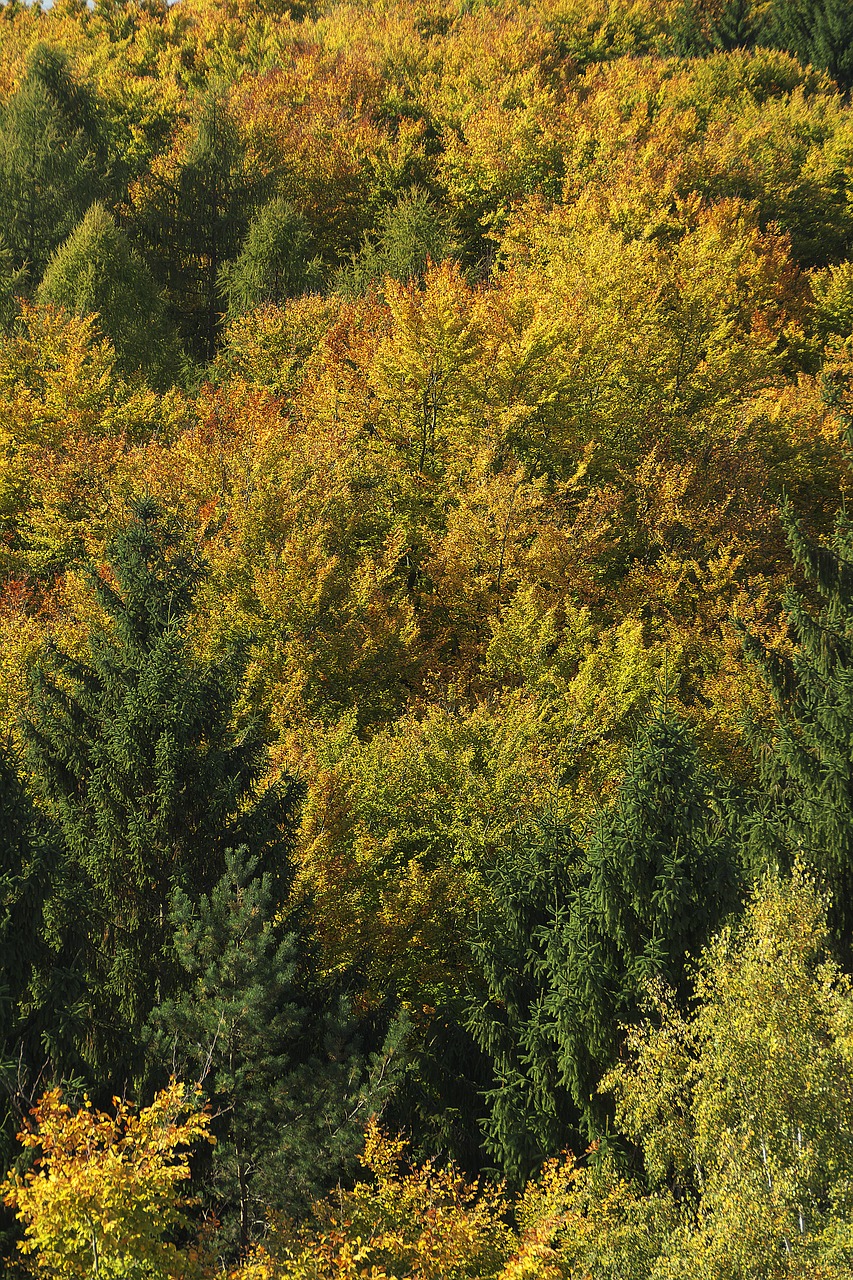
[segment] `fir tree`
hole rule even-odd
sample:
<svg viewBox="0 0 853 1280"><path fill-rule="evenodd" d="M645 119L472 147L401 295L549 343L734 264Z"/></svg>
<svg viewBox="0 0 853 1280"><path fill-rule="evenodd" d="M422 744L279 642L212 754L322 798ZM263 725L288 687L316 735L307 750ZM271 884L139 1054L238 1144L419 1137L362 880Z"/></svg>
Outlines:
<svg viewBox="0 0 853 1280"><path fill-rule="evenodd" d="M683 995L688 958L696 956L725 912L737 899L728 809L719 801L719 783L701 763L686 725L666 711L653 717L641 731L616 800L595 826L586 851L578 889L567 910L561 912L552 931L544 966L548 985L548 1012L552 1019L561 1076L593 1133L603 1117L596 1090L602 1071L613 1061L623 1025L637 1017L644 987L650 979L661 978Z"/></svg>
<svg viewBox="0 0 853 1280"><path fill-rule="evenodd" d="M226 264L220 271L220 288L227 301L229 319L243 314L266 302L278 303L319 286L321 278L321 263L312 253L313 241L306 220L285 199L277 198L265 205L253 219L241 251L235 262Z"/></svg>
<svg viewBox="0 0 853 1280"><path fill-rule="evenodd" d="M787 505L781 513L794 559L818 594L819 607L815 613L803 594L790 589L783 598L795 651L790 659L769 650L741 625L740 629L745 652L758 669L771 696L775 713L775 733L768 743L755 734L761 784L750 829L748 845L753 863L788 866L801 857L818 872L832 899L830 918L837 943L848 958L853 948L853 525L839 517L830 547L817 546L804 536Z"/></svg>
<svg viewBox="0 0 853 1280"><path fill-rule="evenodd" d="M180 991L153 1011L151 1029L162 1059L182 1078L194 1077L210 1096L217 1116L218 1139L207 1189L220 1214L235 1224L241 1247L263 1230L268 1209L303 1206L337 1182L360 1148L365 1120L380 1110L396 1076L389 1068L397 1040L391 1035L371 1072L346 1006L325 998L312 973L307 950L281 920L288 914L273 876L260 870L259 859L242 849L226 852L226 872L209 893L195 900L179 889L173 897L170 922L181 975Z"/></svg>
<svg viewBox="0 0 853 1280"><path fill-rule="evenodd" d="M142 370L162 384L176 368L176 337L167 322L164 305L151 273L124 233L100 203L94 203L69 237L57 250L50 261L38 291L38 299L81 316L98 314L100 328L114 343L120 368L127 372Z"/></svg>
<svg viewBox="0 0 853 1280"><path fill-rule="evenodd" d="M223 871L225 849L244 843L254 851L269 850L270 866L285 875L295 793L286 783L258 791L267 759L258 726L234 727L234 711L241 673L240 663L202 662L194 657L188 632L194 592L202 572L198 563L181 549L174 530L150 499L135 502L130 519L108 545L107 558L116 585L92 572L92 584L106 621L92 630L85 660L48 648L32 674L29 718L24 725L30 766L61 831L65 848L63 880L81 938L81 961L91 1010L87 1058L119 1072L138 1062L139 1031L155 1002L169 992L167 904L176 887L198 894L214 885Z"/></svg>

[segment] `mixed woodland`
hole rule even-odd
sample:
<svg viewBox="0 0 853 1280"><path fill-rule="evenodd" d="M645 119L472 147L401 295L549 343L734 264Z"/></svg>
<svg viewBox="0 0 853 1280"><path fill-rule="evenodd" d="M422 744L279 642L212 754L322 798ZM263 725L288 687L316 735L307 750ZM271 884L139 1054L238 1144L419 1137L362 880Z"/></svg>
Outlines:
<svg viewBox="0 0 853 1280"><path fill-rule="evenodd" d="M0 4L0 1150L2 1274L167 1280L849 1280L853 1267L853 427L853 6L845 0L79 0Z"/></svg>

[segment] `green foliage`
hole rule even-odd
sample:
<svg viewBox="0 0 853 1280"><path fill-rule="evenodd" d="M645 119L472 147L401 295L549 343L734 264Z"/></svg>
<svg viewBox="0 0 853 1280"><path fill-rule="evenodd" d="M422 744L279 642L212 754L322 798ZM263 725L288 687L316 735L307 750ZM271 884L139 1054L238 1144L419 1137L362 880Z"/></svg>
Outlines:
<svg viewBox="0 0 853 1280"><path fill-rule="evenodd" d="M30 765L64 838L65 863L56 894L65 898L66 927L77 935L92 1008L85 1055L103 1068L139 1059L139 1030L154 1003L170 988L167 915L170 894L177 886L198 894L215 883L224 868L224 850L244 842L259 852L268 848L278 876L286 872L286 851L293 816L294 790L285 783L258 790L265 765L264 743L255 724L237 730L233 718L240 676L239 666L201 662L193 656L188 630L189 614L200 573L198 562L183 551L157 505L148 499L135 502L128 522L114 537L106 553L115 584L93 572L92 587L106 618L89 635L87 659L80 660L51 648L33 670L29 716L24 726Z"/></svg>
<svg viewBox="0 0 853 1280"><path fill-rule="evenodd" d="M98 169L87 99L71 77L66 56L59 51L39 44L32 54L26 76L0 112L0 201L4 210L4 231L16 270L25 266L33 280L39 279L54 249L71 231L96 193Z"/></svg>
<svg viewBox="0 0 853 1280"><path fill-rule="evenodd" d="M337 1180L354 1159L367 1117L380 1112L397 1075L393 1062L398 1038L392 1034L373 1063L361 1049L356 1019L319 988L296 934L286 928L287 911L277 870L260 872L258 859L243 849L225 852L225 872L208 894L191 896L179 888L173 896L168 924L180 973L174 994L152 1010L153 1052L172 1069L197 1080L215 1106L217 1143L207 1194L242 1247L262 1233L268 1208L302 1209Z"/></svg>
<svg viewBox="0 0 853 1280"><path fill-rule="evenodd" d="M846 520L839 517L830 546L813 544L798 526L789 507L782 514L795 561L813 587L820 605L816 614L804 592L789 589L784 601L793 651L791 656L770 650L744 628L740 628L746 653L755 664L773 701L772 737L766 748L758 741L761 786L750 834L751 857L760 865L789 867L799 857L812 867L832 894L831 920L835 937L845 956L850 954L853 943L853 689L850 672L853 665L853 534Z"/></svg>
<svg viewBox="0 0 853 1280"><path fill-rule="evenodd" d="M252 220L245 241L235 262L224 265L220 271L220 288L228 304L228 319L234 319L266 303L281 304L285 299L316 289L322 280L321 260L312 255L313 242L307 220L283 198L277 198L262 207Z"/></svg>
<svg viewBox="0 0 853 1280"><path fill-rule="evenodd" d="M853 87L853 12L846 0L773 0L772 17L776 38L802 60L828 72L844 91Z"/></svg>
<svg viewBox="0 0 853 1280"><path fill-rule="evenodd" d="M799 875L791 882L770 879L757 891L742 922L722 932L703 957L696 989L697 1006L692 1016L681 1014L667 996L660 996L655 1020L630 1034L631 1061L616 1068L605 1083L617 1096L617 1124L641 1146L651 1184L675 1184L687 1212L685 1227L671 1235L651 1276L745 1280L772 1277L842 1277L853 1263L853 1237L848 1229L853 1146L849 1117L853 1088L853 1059L850 1052L853 1005L849 982L828 959L825 904L808 880Z"/></svg>
<svg viewBox="0 0 853 1280"><path fill-rule="evenodd" d="M399 196L395 204L384 209L379 221L378 236L367 239L358 255L354 256L351 263L340 268L335 279L336 289L345 295L357 296L378 285L387 277L402 283L419 282L422 278L429 262L438 264L454 254L454 243L444 219L425 191L415 188L410 193Z"/></svg>
<svg viewBox="0 0 853 1280"><path fill-rule="evenodd" d="M489 878L489 901L478 917L473 946L476 975L468 1024L482 1050L490 1061L496 1083L483 1094L487 1112L484 1128L486 1149L515 1186L521 1186L549 1155L563 1147L578 1124L578 1111L561 1075L547 1002L549 992L548 945L557 920L572 898L580 854L570 827L552 819L518 835L502 852L495 870Z"/></svg>
<svg viewBox="0 0 853 1280"><path fill-rule="evenodd" d="M124 233L100 203L92 205L81 222L55 253L48 265L37 293L38 300L80 316L95 315L101 330L114 344L119 368L128 373L141 370L155 382L163 382L176 368L176 340L167 321L163 301L149 270Z"/></svg>

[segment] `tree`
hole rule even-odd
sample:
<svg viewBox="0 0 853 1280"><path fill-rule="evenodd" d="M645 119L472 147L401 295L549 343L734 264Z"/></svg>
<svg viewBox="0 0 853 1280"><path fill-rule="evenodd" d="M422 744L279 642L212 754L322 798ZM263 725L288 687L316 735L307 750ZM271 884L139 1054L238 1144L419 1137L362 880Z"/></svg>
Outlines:
<svg viewBox="0 0 853 1280"><path fill-rule="evenodd" d="M174 1082L136 1114L132 1104L114 1098L114 1115L93 1109L88 1099L74 1112L57 1089L47 1092L33 1110L33 1123L19 1135L24 1146L40 1152L36 1165L22 1175L10 1174L2 1188L7 1203L14 1208L25 1229L22 1252L36 1255L37 1267L55 1277L106 1280L137 1276L165 1280L189 1274L190 1260L167 1236L188 1225L186 1200L180 1197L180 1184L190 1178L189 1147L209 1136L209 1117L187 1088Z"/></svg>
<svg viewBox="0 0 853 1280"><path fill-rule="evenodd" d="M97 157L94 142L92 109L87 95L76 85L70 73L67 57L62 51L38 43L31 55L26 75L0 114L0 201L4 210L4 231L16 268L26 267L32 279L37 282L55 248L67 236L93 198L97 184Z"/></svg>
<svg viewBox="0 0 853 1280"><path fill-rule="evenodd" d="M236 318L264 303L281 304L286 298L296 296L319 286L321 279L321 264L319 259L312 255L313 241L306 219L283 198L277 198L263 206L251 222L245 241L235 262L225 264L220 271L220 289L228 304L228 319Z"/></svg>
<svg viewBox="0 0 853 1280"><path fill-rule="evenodd" d="M772 700L774 719L770 736L754 734L760 774L760 786L747 844L757 865L790 867L798 856L815 870L832 896L830 921L842 954L849 956L853 947L853 528L843 516L838 517L830 546L815 545L803 534L788 505L781 512L794 560L816 591L820 607L815 614L805 594L790 588L783 598L794 652L790 658L769 649L743 626L739 626L745 653L755 665Z"/></svg>
<svg viewBox="0 0 853 1280"><path fill-rule="evenodd" d="M360 1049L356 1019L317 984L307 949L284 922L290 913L272 871L261 871L258 858L241 849L225 853L225 873L210 892L195 900L179 888L173 897L170 923L181 976L174 995L152 1011L151 1034L160 1059L197 1078L216 1108L218 1144L214 1156L209 1189L218 1212L243 1248L262 1230L269 1208L302 1208L336 1181L356 1154L367 1117L380 1111L397 1075L391 1063L398 1040L394 1031L371 1069Z"/></svg>
<svg viewBox="0 0 853 1280"><path fill-rule="evenodd" d="M50 260L38 291L38 301L60 307L77 316L97 315L100 329L112 342L116 350L118 366L126 372L141 370L162 383L176 367L176 338L167 321L164 304L150 271L109 212L99 203L95 203Z"/></svg>
<svg viewBox="0 0 853 1280"><path fill-rule="evenodd" d="M853 1264L851 1211L853 1068L848 1047L853 1005L849 980L827 958L826 903L807 877L798 872L791 881L771 877L756 890L742 920L720 932L701 960L693 1014L683 1015L669 994L658 992L652 1018L629 1035L629 1056L602 1085L616 1093L616 1124L642 1148L653 1198L675 1189L683 1220L667 1242L653 1275L694 1280L842 1279Z"/></svg>
<svg viewBox="0 0 853 1280"><path fill-rule="evenodd" d="M687 725L665 710L652 717L640 732L614 805L605 811L591 833L576 895L555 923L547 953L548 1004L561 1074L593 1134L603 1117L595 1091L600 1074L613 1060L620 1042L621 1026L636 1016L644 987L651 979L662 979L683 994L687 988L687 966L736 899L732 842L719 782L701 762Z"/></svg>
<svg viewBox="0 0 853 1280"><path fill-rule="evenodd" d="M9 333L13 327L18 311L16 299L25 292L27 281L27 273L24 267L15 267L13 255L4 238L0 235L0 333Z"/></svg>
<svg viewBox="0 0 853 1280"><path fill-rule="evenodd" d="M792 52L804 63L809 63L828 72L844 91L853 87L853 11L847 0L775 0L772 10L772 18L778 43Z"/></svg>
<svg viewBox="0 0 853 1280"><path fill-rule="evenodd" d="M490 900L478 919L473 941L475 972L468 1025L491 1064L495 1082L484 1094L487 1113L484 1123L485 1146L514 1185L520 1187L548 1156L565 1146L578 1124L578 1112L561 1077L548 1003L547 945L557 918L571 899L579 852L570 827L551 818L521 834L502 852L488 883Z"/></svg>
<svg viewBox="0 0 853 1280"><path fill-rule="evenodd" d="M180 321L184 336L194 355L208 360L213 356L220 316L219 272L223 264L236 257L256 194L246 170L244 149L222 93L214 88L204 97L197 117L177 138L171 150L156 157L149 174L131 187L131 235L139 242Z"/></svg>
<svg viewBox="0 0 853 1280"><path fill-rule="evenodd" d="M176 530L150 498L132 502L129 519L108 544L107 560L115 585L92 571L93 592L106 617L89 635L87 657L79 659L49 647L32 672L30 706L24 726L28 763L64 838L64 881L71 886L68 924L79 931L82 964L91 1011L86 1056L104 1071L140 1066L139 1033L154 1003L168 994L173 969L168 959L168 904L174 888L198 895L214 885L224 870L225 849L243 844L268 856L273 875L286 878L296 792L290 781L260 789L267 760L260 726L251 722L238 729L233 716L243 667L239 661L203 662L194 657L188 632L194 593L202 574L200 563L181 548Z"/></svg>
<svg viewBox="0 0 853 1280"><path fill-rule="evenodd" d="M442 217L425 191L414 187L410 192L402 195L381 214L377 238L367 238L361 250L350 263L339 270L335 280L336 288L345 295L356 296L364 293L387 277L402 283L420 282L430 262L438 265L453 254L454 244Z"/></svg>

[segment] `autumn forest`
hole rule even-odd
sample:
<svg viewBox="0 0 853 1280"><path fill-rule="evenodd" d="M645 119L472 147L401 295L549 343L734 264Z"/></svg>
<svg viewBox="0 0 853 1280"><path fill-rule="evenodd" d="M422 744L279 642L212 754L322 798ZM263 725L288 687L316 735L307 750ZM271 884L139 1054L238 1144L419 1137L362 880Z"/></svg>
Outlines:
<svg viewBox="0 0 853 1280"><path fill-rule="evenodd" d="M853 1269L853 495L853 8L845 0L154 0L0 4L0 1156L0 1268L4 1275L159 1280L849 1280Z"/></svg>

